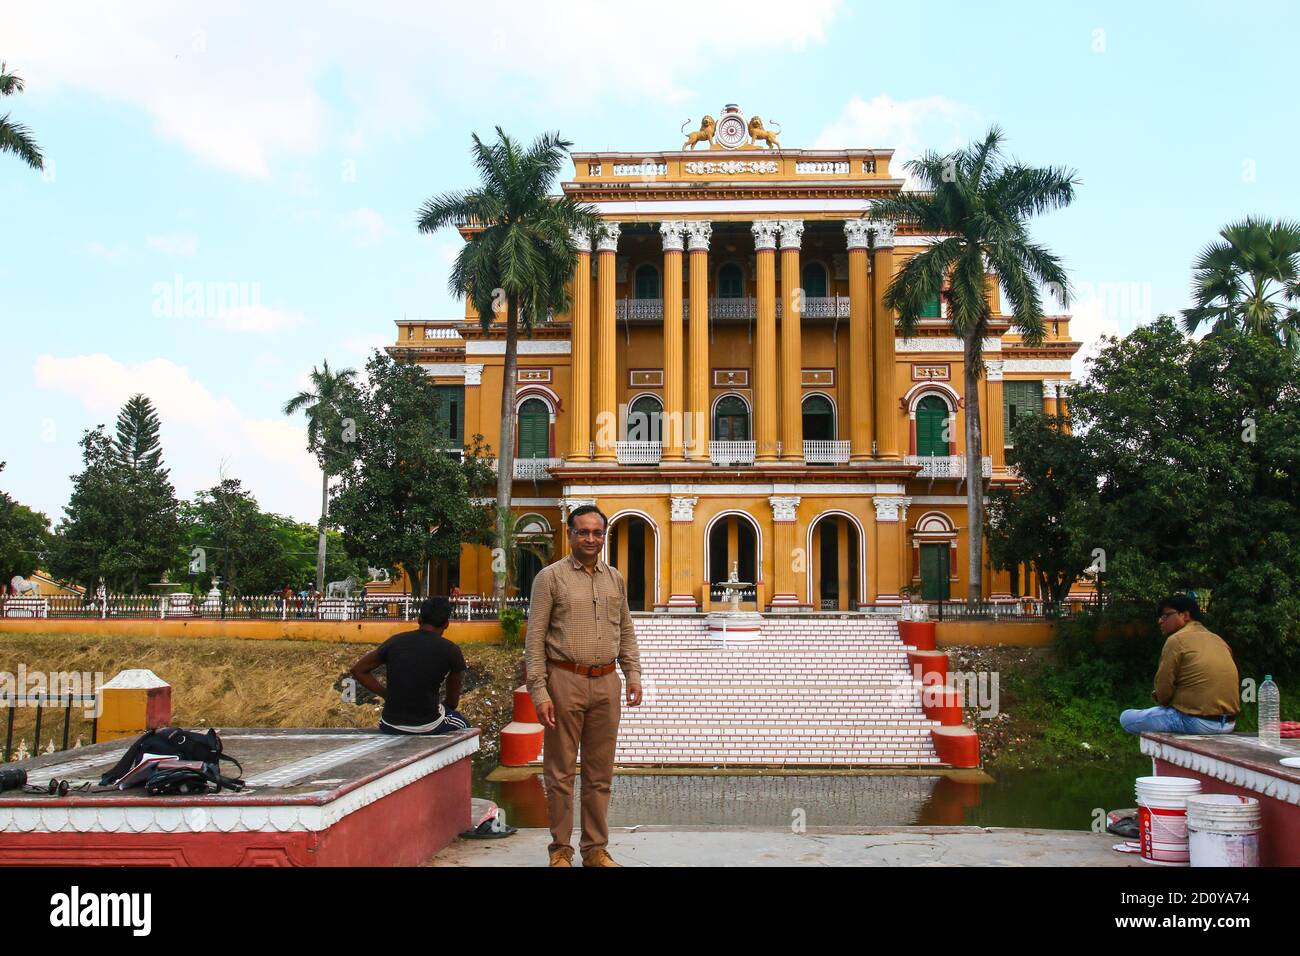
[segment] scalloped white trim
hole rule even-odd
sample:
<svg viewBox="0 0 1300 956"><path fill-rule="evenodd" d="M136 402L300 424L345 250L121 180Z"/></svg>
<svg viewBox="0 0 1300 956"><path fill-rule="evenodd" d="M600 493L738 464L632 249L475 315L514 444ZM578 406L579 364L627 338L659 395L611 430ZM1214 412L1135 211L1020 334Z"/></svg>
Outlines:
<svg viewBox="0 0 1300 956"><path fill-rule="evenodd" d="M1161 760L1286 803L1300 805L1300 784L1279 778L1232 763L1144 738L1141 741L1141 752L1156 759Z"/></svg>
<svg viewBox="0 0 1300 956"><path fill-rule="evenodd" d="M479 750L479 740L476 736L439 751L358 788L324 805L253 806L236 804L231 798L217 797L209 804L183 806L91 807L0 807L0 833L60 832L97 833L255 832L269 830L280 832L327 830L349 815L457 761L471 756Z"/></svg>

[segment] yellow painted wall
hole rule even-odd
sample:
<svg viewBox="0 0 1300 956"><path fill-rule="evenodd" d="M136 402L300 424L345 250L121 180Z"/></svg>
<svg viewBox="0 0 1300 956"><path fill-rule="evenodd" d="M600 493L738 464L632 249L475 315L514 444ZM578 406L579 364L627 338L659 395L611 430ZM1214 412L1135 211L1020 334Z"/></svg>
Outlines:
<svg viewBox="0 0 1300 956"><path fill-rule="evenodd" d="M414 622L242 621L178 620L142 619L110 620L0 619L0 633L27 633L164 638L218 638L260 640L288 640L379 644L394 634L415 629L418 625ZM458 644L487 643L503 643L503 637L499 623L495 621L453 622L446 633L447 638Z"/></svg>

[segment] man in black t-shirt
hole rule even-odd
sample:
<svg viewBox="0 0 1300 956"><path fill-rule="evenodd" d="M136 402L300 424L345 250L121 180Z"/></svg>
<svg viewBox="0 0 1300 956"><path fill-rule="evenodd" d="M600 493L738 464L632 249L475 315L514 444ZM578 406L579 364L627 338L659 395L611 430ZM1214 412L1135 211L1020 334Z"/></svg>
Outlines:
<svg viewBox="0 0 1300 956"><path fill-rule="evenodd" d="M419 617L419 629L394 635L377 648L364 655L350 670L355 680L385 701L379 726L380 732L392 734L439 734L468 728L468 722L456 709L462 688L462 676L467 668L460 648L443 636L453 610L447 598L430 598L423 602ZM387 687L372 675L372 671L383 664L387 669ZM445 678L447 686L444 705L439 703L438 692Z"/></svg>

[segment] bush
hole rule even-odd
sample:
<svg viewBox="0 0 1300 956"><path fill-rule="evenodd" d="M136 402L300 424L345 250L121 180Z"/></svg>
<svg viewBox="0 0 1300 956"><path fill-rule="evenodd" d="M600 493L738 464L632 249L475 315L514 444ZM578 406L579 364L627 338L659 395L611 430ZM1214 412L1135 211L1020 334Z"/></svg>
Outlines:
<svg viewBox="0 0 1300 956"><path fill-rule="evenodd" d="M500 611L499 618L505 640L507 645L515 646L520 645L525 621L525 615L520 609L512 607L505 607Z"/></svg>

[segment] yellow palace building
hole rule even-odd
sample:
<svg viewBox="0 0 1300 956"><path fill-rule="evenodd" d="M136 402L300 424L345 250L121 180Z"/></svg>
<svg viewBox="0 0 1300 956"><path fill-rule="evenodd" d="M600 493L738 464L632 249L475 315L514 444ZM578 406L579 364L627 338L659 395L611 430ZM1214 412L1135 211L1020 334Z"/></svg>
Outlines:
<svg viewBox="0 0 1300 956"><path fill-rule="evenodd" d="M751 599L760 610L856 610L896 606L909 595L930 600L967 597L963 352L937 299L912 338L902 338L882 300L889 282L905 261L935 239L904 226L863 219L874 201L903 187L888 149L805 150L785 148L763 122L730 105L674 151L572 153L575 169L563 192L596 207L605 225L598 236L574 235L578 257L570 311L520 339L517 378L518 429L513 503L521 536L550 543L552 557L565 553L564 519L578 505L595 502L610 518L606 558L625 574L633 610L701 610L720 600L726 578L753 583ZM983 346L987 372L978 385L984 447L980 480L995 486L1016 481L1005 466L1005 435L1016 416L1063 410L1073 353L1068 316L1050 316L1046 341L1030 349L997 317ZM443 392L445 412L456 437L478 433L495 449L499 437L505 327L485 333L469 307L461 320L400 320L391 355L423 364ZM466 546L457 565L433 570L433 592L492 593L491 550ZM985 569L983 598L1033 593L1029 575ZM525 596L541 561L521 548L517 584ZM988 295L1000 316L998 287L990 278Z"/></svg>

